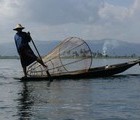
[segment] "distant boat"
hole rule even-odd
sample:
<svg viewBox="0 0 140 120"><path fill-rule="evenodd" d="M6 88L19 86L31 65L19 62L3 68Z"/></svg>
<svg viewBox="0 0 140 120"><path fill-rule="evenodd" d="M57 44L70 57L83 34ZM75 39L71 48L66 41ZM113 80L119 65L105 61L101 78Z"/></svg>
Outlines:
<svg viewBox="0 0 140 120"><path fill-rule="evenodd" d="M57 46L47 55L43 57L42 58L44 62L48 67L48 70L51 75L52 79L77 79L102 77L112 76L113 75L123 72L133 66L139 63L140 65L140 59L127 62L118 64L102 66L100 67L91 68L92 62L92 52L87 43L83 40L79 38L75 37L72 37L68 38L62 42ZM28 77L26 77L20 78L23 80L49 80L49 77L47 76L45 68L38 63L36 62L35 62L29 66L27 70Z"/></svg>

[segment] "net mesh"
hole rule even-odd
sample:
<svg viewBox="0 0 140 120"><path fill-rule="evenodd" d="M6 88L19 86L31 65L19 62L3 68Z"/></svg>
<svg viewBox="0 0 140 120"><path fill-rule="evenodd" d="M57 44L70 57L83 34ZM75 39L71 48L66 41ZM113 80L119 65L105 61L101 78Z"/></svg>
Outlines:
<svg viewBox="0 0 140 120"><path fill-rule="evenodd" d="M83 40L79 38L75 37L70 37L66 39L58 45L47 55L42 58L43 62L48 66L49 73L52 75L71 74L73 74L79 71L83 71L84 72L88 71L88 69L90 69L92 62L92 53L87 43ZM43 66L36 62L35 62L29 66L27 72L28 70L28 75L33 76L47 76L46 71Z"/></svg>

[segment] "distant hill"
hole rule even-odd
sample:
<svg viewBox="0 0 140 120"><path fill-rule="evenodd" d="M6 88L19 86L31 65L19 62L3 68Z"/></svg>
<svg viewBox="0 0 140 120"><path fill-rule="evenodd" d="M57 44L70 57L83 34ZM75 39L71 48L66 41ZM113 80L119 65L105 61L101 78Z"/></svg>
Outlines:
<svg viewBox="0 0 140 120"><path fill-rule="evenodd" d="M111 56L130 56L134 54L138 56L140 56L140 44L136 43L131 43L118 40L108 39L102 39L104 40L99 40L87 41L87 42L89 45L93 53L94 52L99 52L103 54L105 54Z"/></svg>
<svg viewBox="0 0 140 120"><path fill-rule="evenodd" d="M37 47L39 52L40 52L41 55L45 55L53 49L60 41L50 41L52 42L48 41L35 41L36 47ZM13 43L4 43L0 44L0 55L3 56L14 56L18 55L14 41ZM30 44L32 48L34 48L31 42Z"/></svg>
<svg viewBox="0 0 140 120"><path fill-rule="evenodd" d="M99 52L107 55L114 56L129 56L133 54L138 55L136 56L140 56L140 44L136 43L131 43L118 40L108 39L104 39L102 40L86 40L86 41L91 49L93 53L94 52ZM35 43L41 55L45 55L49 52L57 45L61 42L56 40L55 40L53 41L35 41ZM18 55L16 49L14 42L12 43L6 43L0 44L0 55L3 56L13 56Z"/></svg>

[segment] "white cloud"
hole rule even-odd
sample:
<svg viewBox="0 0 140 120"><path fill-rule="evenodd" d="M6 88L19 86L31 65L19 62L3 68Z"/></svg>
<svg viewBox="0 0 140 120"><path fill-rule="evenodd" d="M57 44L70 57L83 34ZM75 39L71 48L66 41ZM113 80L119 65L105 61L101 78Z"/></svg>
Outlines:
<svg viewBox="0 0 140 120"><path fill-rule="evenodd" d="M15 15L15 11L13 9L12 5L14 5L15 3L15 5L17 4L13 1L11 4L10 0L4 1L5 0L1 0L0 3L0 15L3 17L13 17Z"/></svg>
<svg viewBox="0 0 140 120"><path fill-rule="evenodd" d="M43 0L34 2L34 0L30 0L26 6L25 10L28 10L30 13L30 20L32 20L35 22L40 23L38 22L43 23L51 25L67 24L70 23L87 23L96 21L98 16L98 11L100 3L99 0L88 0L88 2L84 0L60 0L62 1L56 0ZM39 7L40 6L42 7Z"/></svg>
<svg viewBox="0 0 140 120"><path fill-rule="evenodd" d="M0 17L1 15L0 23L1 27L0 29L1 37L4 39L0 42L8 41L12 41L14 33L12 30L18 22L22 24L26 27L25 31L31 31L34 38L42 40L50 40L57 39L61 40L67 37L72 36L76 36L80 37L84 39L98 39L111 38L129 41L132 39L137 43L140 37L139 30L140 26L139 22L140 16L139 14L140 10L140 0L134 0L134 4L128 6L121 6L113 4L109 4L106 0L87 0L89 1L83 0L38 0L0 0Z"/></svg>
<svg viewBox="0 0 140 120"><path fill-rule="evenodd" d="M105 3L103 9L102 7L99 11L99 14L102 19L108 20L112 21L110 20L123 21L129 17L130 17L131 13L131 9L125 7L110 5L112 4Z"/></svg>

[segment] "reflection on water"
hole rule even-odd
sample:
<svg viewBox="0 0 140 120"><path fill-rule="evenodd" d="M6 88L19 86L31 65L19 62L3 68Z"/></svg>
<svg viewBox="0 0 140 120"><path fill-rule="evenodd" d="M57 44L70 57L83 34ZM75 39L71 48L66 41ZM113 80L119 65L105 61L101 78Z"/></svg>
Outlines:
<svg viewBox="0 0 140 120"><path fill-rule="evenodd" d="M28 90L28 87L26 82L23 82L23 87L22 85L23 89L21 92L20 94L19 92L18 106L18 111L19 111L18 115L19 115L21 120L23 119L27 119L30 120L31 115L32 117L31 109L33 105L34 102L32 98L31 100L30 92L32 92Z"/></svg>
<svg viewBox="0 0 140 120"><path fill-rule="evenodd" d="M23 90L20 95L18 110L21 119L25 118L39 120L59 120L57 119L66 120L94 120L92 119L99 120L106 120L111 119L122 120L127 120L128 116L135 119L140 117L139 113L140 109L139 102L140 98L138 90L140 91L139 84L135 85L139 81L135 80L140 76L133 76L121 75L119 76L106 78L104 79L100 78L92 80L93 79L87 80L80 80L54 81L49 88L46 82L31 82L23 83ZM136 111L134 115L132 111ZM131 84L131 89L130 87Z"/></svg>
<svg viewBox="0 0 140 120"><path fill-rule="evenodd" d="M20 62L17 66L17 60L2 60L0 63L0 89L1 93L0 98L0 120L139 120L140 118L139 111L140 113L140 93L139 95L140 87L140 79L139 81L140 75L140 69L138 65L125 72L122 74L116 76L104 78L91 79L69 80L63 80L59 81L55 80L48 86L48 81L32 82L24 82L14 79L15 76L21 77L22 75L21 73ZM106 60L106 64L114 62L113 60L107 61Z"/></svg>
<svg viewBox="0 0 140 120"><path fill-rule="evenodd" d="M18 115L20 116L20 120L21 119L25 118L30 120L31 118L34 119L45 119L43 120L50 119L57 120L58 118L64 120L71 120L82 119L82 117L86 116L86 118L89 118L89 113L88 107L92 104L87 102L91 102L91 98L89 93L91 89L89 89L91 88L86 86L86 81L85 83L81 83L79 80L78 82L77 80L77 84L73 83L76 82L76 81L71 80L69 81L54 81L50 87L48 87L46 82L31 82L23 83L23 90L20 92L18 102Z"/></svg>

